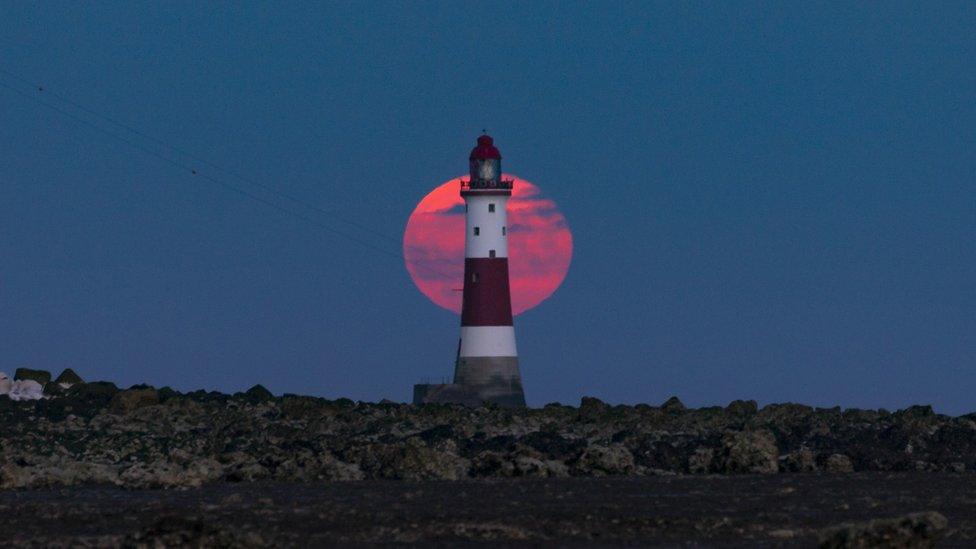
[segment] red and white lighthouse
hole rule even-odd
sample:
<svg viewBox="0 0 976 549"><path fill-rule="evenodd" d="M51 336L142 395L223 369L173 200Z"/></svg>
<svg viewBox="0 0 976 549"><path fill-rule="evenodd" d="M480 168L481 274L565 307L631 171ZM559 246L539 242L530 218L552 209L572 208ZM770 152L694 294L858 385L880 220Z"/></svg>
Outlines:
<svg viewBox="0 0 976 549"><path fill-rule="evenodd" d="M460 193L465 201L465 261L460 343L453 383L471 389L482 400L510 406L524 406L525 402L519 369L510 294L508 254L507 203L513 191L513 181L502 178L500 153L489 135L481 135L469 157L470 179L461 183Z"/></svg>
<svg viewBox="0 0 976 549"><path fill-rule="evenodd" d="M419 384L414 386L414 403L421 404L426 402L477 404L487 401L504 406L525 406L525 399L521 381L513 322L509 279L507 205L513 191L513 180L502 179L501 156L489 135L481 135L469 157L470 179L461 181L460 194L465 202L465 255L461 330L453 384Z"/></svg>

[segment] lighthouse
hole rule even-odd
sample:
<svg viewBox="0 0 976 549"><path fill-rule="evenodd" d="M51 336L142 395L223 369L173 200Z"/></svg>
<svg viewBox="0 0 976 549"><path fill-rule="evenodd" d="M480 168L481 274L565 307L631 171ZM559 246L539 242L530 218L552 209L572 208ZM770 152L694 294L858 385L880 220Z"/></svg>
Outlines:
<svg viewBox="0 0 976 549"><path fill-rule="evenodd" d="M415 385L414 402L452 402L475 404L487 401L503 406L525 406L525 400L521 380L513 321L509 278L507 204L512 194L514 181L502 178L501 155L489 135L481 135L469 157L469 179L461 179L459 192L465 203L465 251L460 338L455 365L453 384Z"/></svg>
<svg viewBox="0 0 976 549"><path fill-rule="evenodd" d="M481 399L504 405L521 406L525 404L519 369L510 294L508 252L507 204L513 190L513 181L502 178L500 153L489 135L481 135L469 158L469 180L461 180L460 193L465 202L465 261L460 343L453 383L474 390Z"/></svg>

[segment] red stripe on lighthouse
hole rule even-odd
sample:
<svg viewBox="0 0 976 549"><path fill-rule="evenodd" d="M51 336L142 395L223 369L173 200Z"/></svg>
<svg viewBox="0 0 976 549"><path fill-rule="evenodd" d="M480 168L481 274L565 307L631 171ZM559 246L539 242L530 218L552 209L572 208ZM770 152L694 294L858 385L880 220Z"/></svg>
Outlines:
<svg viewBox="0 0 976 549"><path fill-rule="evenodd" d="M508 258L466 258L461 326L513 326L509 281Z"/></svg>

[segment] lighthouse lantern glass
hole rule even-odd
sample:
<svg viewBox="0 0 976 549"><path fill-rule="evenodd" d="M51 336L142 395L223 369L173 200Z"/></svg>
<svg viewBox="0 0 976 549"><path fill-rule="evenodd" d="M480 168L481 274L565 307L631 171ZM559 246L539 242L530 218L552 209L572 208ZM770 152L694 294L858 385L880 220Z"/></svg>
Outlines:
<svg viewBox="0 0 976 549"><path fill-rule="evenodd" d="M470 162L470 173L472 181L499 182L501 173L500 164L500 159L472 159Z"/></svg>

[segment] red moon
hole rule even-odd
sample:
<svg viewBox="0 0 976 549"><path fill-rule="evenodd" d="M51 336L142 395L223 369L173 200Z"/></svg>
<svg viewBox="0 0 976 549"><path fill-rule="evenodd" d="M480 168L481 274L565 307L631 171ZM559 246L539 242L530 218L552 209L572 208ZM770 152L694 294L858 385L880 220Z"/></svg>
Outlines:
<svg viewBox="0 0 976 549"><path fill-rule="evenodd" d="M572 256L572 236L565 218L559 211L554 201L543 197L539 188L530 182L506 173L505 178L515 179L513 194L508 204L509 264L513 314L519 314L535 307L554 293L566 277ZM403 251L407 270L419 290L437 305L460 314L462 302L461 290L464 267L464 240L465 236L464 203L459 193L461 177L442 183L423 198L411 214L404 234Z"/></svg>

